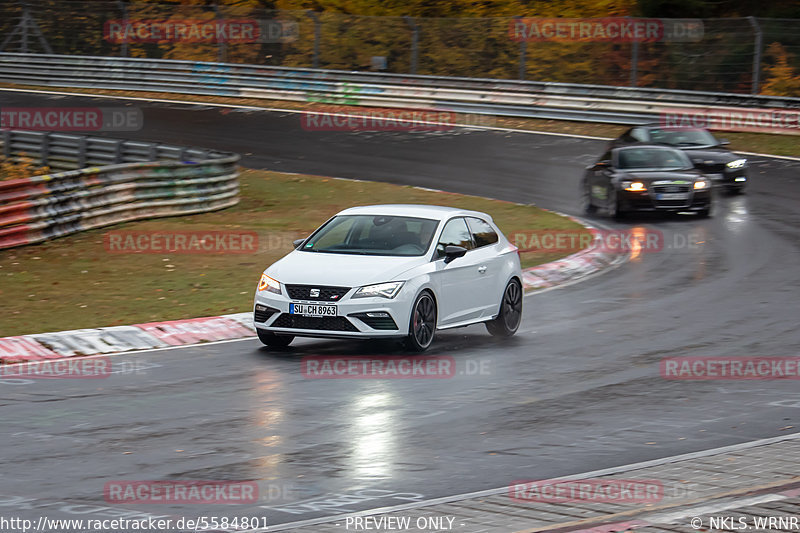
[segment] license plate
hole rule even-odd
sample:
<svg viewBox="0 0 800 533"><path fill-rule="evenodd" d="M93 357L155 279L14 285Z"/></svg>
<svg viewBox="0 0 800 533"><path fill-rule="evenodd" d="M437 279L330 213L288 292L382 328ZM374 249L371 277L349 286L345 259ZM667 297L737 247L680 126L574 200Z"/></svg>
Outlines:
<svg viewBox="0 0 800 533"><path fill-rule="evenodd" d="M658 200L683 200L688 199L688 193L660 193L656 195Z"/></svg>
<svg viewBox="0 0 800 533"><path fill-rule="evenodd" d="M337 316L337 305L331 305L307 304L290 303L289 312L291 314L316 317Z"/></svg>
<svg viewBox="0 0 800 533"><path fill-rule="evenodd" d="M722 175L724 174L713 173L715 174L707 174L708 177L713 180L722 180L724 176Z"/></svg>

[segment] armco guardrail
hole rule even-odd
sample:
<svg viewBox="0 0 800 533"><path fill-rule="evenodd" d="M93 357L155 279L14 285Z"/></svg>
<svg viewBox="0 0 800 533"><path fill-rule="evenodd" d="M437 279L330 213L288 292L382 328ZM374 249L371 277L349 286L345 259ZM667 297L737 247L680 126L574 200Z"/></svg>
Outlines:
<svg viewBox="0 0 800 533"><path fill-rule="evenodd" d="M133 220L205 212L233 206L238 202L238 155L154 144L37 132L5 131L3 149L13 158L24 152L31 157L48 160L34 150L44 144L50 147L52 159L55 146L63 148L69 140L75 153L84 154L71 158L90 164L102 164L108 160L118 164L72 170L54 174L0 182L0 249L38 242L82 231ZM61 163L70 162L70 158L61 158ZM97 150L96 144L105 148L101 151Z"/></svg>
<svg viewBox="0 0 800 533"><path fill-rule="evenodd" d="M329 103L333 104L435 109L478 114L632 124L639 124L658 120L661 112L689 108L711 109L721 106L733 107L800 109L800 98L774 96L666 90L523 81L441 77L260 66L252 65L166 60L2 53L0 57L0 81L29 85L112 89Z"/></svg>

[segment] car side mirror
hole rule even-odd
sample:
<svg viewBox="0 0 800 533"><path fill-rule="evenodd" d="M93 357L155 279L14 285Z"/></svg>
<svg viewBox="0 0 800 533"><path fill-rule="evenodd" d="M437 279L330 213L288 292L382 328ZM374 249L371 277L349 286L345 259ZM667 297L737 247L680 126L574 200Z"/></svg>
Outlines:
<svg viewBox="0 0 800 533"><path fill-rule="evenodd" d="M729 145L730 143L731 142L727 139L718 139L718 144L721 146Z"/></svg>
<svg viewBox="0 0 800 533"><path fill-rule="evenodd" d="M595 165L595 167L600 168L606 168L611 166L611 164L610 160L600 160L602 161L598 161Z"/></svg>
<svg viewBox="0 0 800 533"><path fill-rule="evenodd" d="M302 239L297 239L292 242L294 248L296 249L307 239L303 238L300 238Z"/></svg>
<svg viewBox="0 0 800 533"><path fill-rule="evenodd" d="M445 248L445 256L444 263L446 264L453 261L455 259L466 255L467 249L463 247L454 245L447 245Z"/></svg>

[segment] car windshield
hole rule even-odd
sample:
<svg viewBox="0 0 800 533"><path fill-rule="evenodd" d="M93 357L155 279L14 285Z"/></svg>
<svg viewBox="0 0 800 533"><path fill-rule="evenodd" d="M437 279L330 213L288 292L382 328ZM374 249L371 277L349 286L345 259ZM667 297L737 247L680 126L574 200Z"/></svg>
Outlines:
<svg viewBox="0 0 800 533"><path fill-rule="evenodd" d="M306 252L316 252L363 255L401 256L421 256L427 251L438 224L437 220L411 217L378 215L339 215L330 220L307 239L300 249Z"/></svg>
<svg viewBox="0 0 800 533"><path fill-rule="evenodd" d="M627 170L636 169L659 170L669 170L684 169L693 167L687 156L682 152L678 150L659 148L631 148L629 149L621 150L618 155L619 163L617 168Z"/></svg>
<svg viewBox="0 0 800 533"><path fill-rule="evenodd" d="M671 128L667 129L650 129L650 140L654 143L661 143L676 146L709 146L718 144L718 142L711 133L703 129L681 128Z"/></svg>

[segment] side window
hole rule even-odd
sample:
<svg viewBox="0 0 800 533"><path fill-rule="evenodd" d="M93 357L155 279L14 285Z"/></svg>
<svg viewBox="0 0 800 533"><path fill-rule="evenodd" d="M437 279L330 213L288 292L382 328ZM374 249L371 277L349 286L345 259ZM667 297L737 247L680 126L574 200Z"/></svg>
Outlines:
<svg viewBox="0 0 800 533"><path fill-rule="evenodd" d="M649 142L649 136L647 132L644 128L635 128L631 130L631 137L635 140L641 142Z"/></svg>
<svg viewBox="0 0 800 533"><path fill-rule="evenodd" d="M473 217L468 217L467 220L476 248L498 243L498 236L490 224L489 224L483 220Z"/></svg>
<svg viewBox="0 0 800 533"><path fill-rule="evenodd" d="M436 248L436 259L444 257L445 247L449 245L461 246L469 250L473 248L470 233L464 218L458 218L448 221L444 228Z"/></svg>

